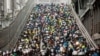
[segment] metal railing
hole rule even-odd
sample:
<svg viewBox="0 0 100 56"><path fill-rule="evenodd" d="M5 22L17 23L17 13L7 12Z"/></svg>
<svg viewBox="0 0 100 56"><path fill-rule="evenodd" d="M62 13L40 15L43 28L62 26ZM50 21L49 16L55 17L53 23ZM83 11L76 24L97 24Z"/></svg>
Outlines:
<svg viewBox="0 0 100 56"><path fill-rule="evenodd" d="M87 31L85 27L82 23L80 19L76 13L72 5L69 5L69 7L71 10L72 15L73 15L76 21L77 26L78 24L79 30L83 33L81 34L85 37L83 38L86 38L87 43L88 43L90 48L98 48L98 47L94 41L93 41L91 37Z"/></svg>

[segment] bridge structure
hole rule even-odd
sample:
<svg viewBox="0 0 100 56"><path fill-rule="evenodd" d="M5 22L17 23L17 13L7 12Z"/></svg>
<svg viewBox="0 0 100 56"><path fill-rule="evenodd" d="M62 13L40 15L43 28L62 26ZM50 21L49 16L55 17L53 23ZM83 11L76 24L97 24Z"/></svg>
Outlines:
<svg viewBox="0 0 100 56"><path fill-rule="evenodd" d="M71 5L71 0L69 1L70 0L67 1L63 0L65 1L61 0L63 1L59 0L53 0L55 1L51 0L29 0L27 4L20 12L13 23L8 27L1 31L0 32L0 46L1 50L5 50L9 49L7 50L14 48L12 47L16 46L16 43L20 37L20 35L26 23L28 18L29 18L29 16L33 11L34 13L33 8L36 4L49 4L53 3L57 4L64 3L68 5L70 9L71 13L73 16L75 20L77 25L78 25L79 29L86 40L89 45L90 48L98 48L98 47L92 39L90 35L88 33L81 21L77 14L76 13L74 9L72 3Z"/></svg>

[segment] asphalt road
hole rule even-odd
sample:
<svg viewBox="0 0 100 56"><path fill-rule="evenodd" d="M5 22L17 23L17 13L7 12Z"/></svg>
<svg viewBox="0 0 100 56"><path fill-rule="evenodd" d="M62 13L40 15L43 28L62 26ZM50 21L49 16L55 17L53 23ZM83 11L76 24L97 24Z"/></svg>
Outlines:
<svg viewBox="0 0 100 56"><path fill-rule="evenodd" d="M0 46L1 50L7 50L12 49L15 45L15 44L17 41L21 32L22 31L29 16L29 15L31 12L35 4L34 5L34 0L29 0L25 7L24 6L23 10L21 10L19 14L17 16L14 22L12 22L12 23L9 27L4 29L5 30L0 31Z"/></svg>

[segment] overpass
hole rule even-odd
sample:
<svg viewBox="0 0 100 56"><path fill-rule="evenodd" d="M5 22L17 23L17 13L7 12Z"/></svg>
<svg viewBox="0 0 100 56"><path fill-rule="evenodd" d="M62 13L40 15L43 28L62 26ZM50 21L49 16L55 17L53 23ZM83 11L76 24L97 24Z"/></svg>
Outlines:
<svg viewBox="0 0 100 56"><path fill-rule="evenodd" d="M29 2L27 4L19 14L15 20L9 27L4 29L5 30L0 31L0 46L1 50L5 50L9 49L7 50L11 49L12 46L12 49L15 45L17 41L18 40L22 30L23 30L24 27L26 23L27 19L28 19L31 12L36 3L34 2L37 2L33 0L29 0ZM88 33L81 21L78 16L74 10L72 5L69 5L69 7L71 11L72 15L73 15L80 30L82 34L86 39L87 43L88 43L90 48L98 48L98 47L95 43L91 38L91 37Z"/></svg>

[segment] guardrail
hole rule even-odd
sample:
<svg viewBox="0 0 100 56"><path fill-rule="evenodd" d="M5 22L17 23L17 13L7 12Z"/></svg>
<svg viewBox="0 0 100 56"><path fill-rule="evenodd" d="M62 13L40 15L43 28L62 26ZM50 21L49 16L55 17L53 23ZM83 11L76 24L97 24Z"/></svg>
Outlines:
<svg viewBox="0 0 100 56"><path fill-rule="evenodd" d="M71 10L72 15L73 15L76 21L76 25L77 24L79 28L82 33L82 34L84 37L85 38L86 38L87 43L88 43L90 48L97 48L98 50L98 47L94 41L93 41L91 37L87 31L85 27L82 23L80 19L76 13L72 5L69 5L69 7Z"/></svg>

